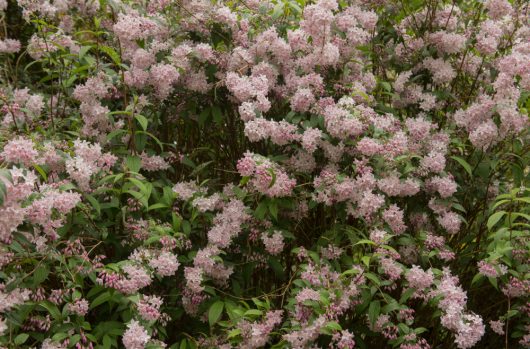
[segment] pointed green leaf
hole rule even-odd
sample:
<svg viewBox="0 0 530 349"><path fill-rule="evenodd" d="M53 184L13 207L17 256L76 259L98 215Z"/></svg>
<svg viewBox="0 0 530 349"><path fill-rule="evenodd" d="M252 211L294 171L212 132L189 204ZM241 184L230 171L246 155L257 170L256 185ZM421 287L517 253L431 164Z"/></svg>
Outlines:
<svg viewBox="0 0 530 349"><path fill-rule="evenodd" d="M217 301L211 305L208 314L208 318L210 326L212 326L218 321L221 316L222 312L224 308L224 302L222 301Z"/></svg>
<svg viewBox="0 0 530 349"><path fill-rule="evenodd" d="M451 158L456 161L465 169L468 174L472 177L472 173L473 173L471 165L465 160L463 158L456 156L452 156Z"/></svg>
<svg viewBox="0 0 530 349"><path fill-rule="evenodd" d="M507 213L504 211L499 211L490 216L487 223L487 226L489 230L492 230L493 226Z"/></svg>

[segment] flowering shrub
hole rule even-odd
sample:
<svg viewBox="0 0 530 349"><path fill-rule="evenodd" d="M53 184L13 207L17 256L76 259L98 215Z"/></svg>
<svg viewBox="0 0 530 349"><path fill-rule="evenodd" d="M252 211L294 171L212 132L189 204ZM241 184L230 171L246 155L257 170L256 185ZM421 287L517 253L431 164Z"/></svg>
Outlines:
<svg viewBox="0 0 530 349"><path fill-rule="evenodd" d="M483 1L285 0L247 1L170 0L0 0L2 31L0 35L1 84L0 89L0 348L65 348L223 348L398 348L402 349L530 347L529 188L530 31L527 1L489 0Z"/></svg>

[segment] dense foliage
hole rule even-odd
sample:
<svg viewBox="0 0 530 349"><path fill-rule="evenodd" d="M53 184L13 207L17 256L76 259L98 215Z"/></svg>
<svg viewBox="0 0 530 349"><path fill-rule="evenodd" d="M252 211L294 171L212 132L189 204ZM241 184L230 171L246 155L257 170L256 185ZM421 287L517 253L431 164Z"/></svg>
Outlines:
<svg viewBox="0 0 530 349"><path fill-rule="evenodd" d="M0 348L180 348L398 348L402 349L530 347L530 233L529 111L530 107L530 34L528 1L310 0L0 0L0 63Z"/></svg>

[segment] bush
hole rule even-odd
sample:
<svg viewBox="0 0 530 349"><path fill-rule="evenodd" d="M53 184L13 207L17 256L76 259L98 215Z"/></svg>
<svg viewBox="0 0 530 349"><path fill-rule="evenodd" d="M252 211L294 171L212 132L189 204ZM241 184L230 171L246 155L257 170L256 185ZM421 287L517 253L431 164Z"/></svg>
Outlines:
<svg viewBox="0 0 530 349"><path fill-rule="evenodd" d="M527 1L488 0L482 1L287 0L257 1L0 0L3 28L0 43L0 59L2 63L0 157L0 348L179 348L503 348L530 347L529 186L530 32Z"/></svg>

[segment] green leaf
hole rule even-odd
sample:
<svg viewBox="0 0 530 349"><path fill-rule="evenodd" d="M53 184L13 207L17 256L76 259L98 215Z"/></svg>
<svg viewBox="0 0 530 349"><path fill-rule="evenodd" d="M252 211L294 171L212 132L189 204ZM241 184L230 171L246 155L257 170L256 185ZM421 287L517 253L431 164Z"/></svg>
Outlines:
<svg viewBox="0 0 530 349"><path fill-rule="evenodd" d="M217 106L213 106L211 110L213 119L215 123L220 124L222 123L222 113L219 107Z"/></svg>
<svg viewBox="0 0 530 349"><path fill-rule="evenodd" d="M102 341L103 343L103 348L106 349L110 349L112 346L112 341L110 337L106 334L105 334Z"/></svg>
<svg viewBox="0 0 530 349"><path fill-rule="evenodd" d="M143 206L147 208L149 206L148 203L150 193L134 191L135 190L128 190L124 192L129 194L138 200Z"/></svg>
<svg viewBox="0 0 530 349"><path fill-rule="evenodd" d="M55 334L54 334L52 338L53 340L58 342L63 340L69 337L70 336L66 333L60 332Z"/></svg>
<svg viewBox="0 0 530 349"><path fill-rule="evenodd" d="M386 91L391 92L392 89L390 83L389 83L385 81L380 81L380 84Z"/></svg>
<svg viewBox="0 0 530 349"><path fill-rule="evenodd" d="M197 167L197 165L190 159L186 156L185 155L181 161L181 163L193 169Z"/></svg>
<svg viewBox="0 0 530 349"><path fill-rule="evenodd" d="M278 2L275 6L273 12L271 16L273 20L275 20L277 19L283 14L284 10L284 5L282 2Z"/></svg>
<svg viewBox="0 0 530 349"><path fill-rule="evenodd" d="M88 194L84 193L84 196L89 202L92 206L97 212L100 215L101 207L98 201L95 197L90 194Z"/></svg>
<svg viewBox="0 0 530 349"><path fill-rule="evenodd" d="M26 342L26 341L29 337L29 335L25 333L21 333L15 337L14 342L17 345L21 345Z"/></svg>
<svg viewBox="0 0 530 349"><path fill-rule="evenodd" d="M487 223L487 226L489 230L492 230L493 226L507 213L504 211L499 211L490 216Z"/></svg>
<svg viewBox="0 0 530 349"><path fill-rule="evenodd" d="M488 277L489 282L490 282L495 289L498 290L498 286L497 279L493 277Z"/></svg>
<svg viewBox="0 0 530 349"><path fill-rule="evenodd" d="M90 309L92 309L106 302L111 299L111 293L108 291L106 291L98 296L95 300L91 302L90 307Z"/></svg>
<svg viewBox="0 0 530 349"><path fill-rule="evenodd" d="M361 256L361 260L369 269L371 257L369 256L363 256L362 258Z"/></svg>
<svg viewBox="0 0 530 349"><path fill-rule="evenodd" d="M140 157L136 156L128 156L126 159L125 163L127 168L129 169L129 171L138 173L141 167L141 161Z"/></svg>
<svg viewBox="0 0 530 349"><path fill-rule="evenodd" d="M5 183L7 182L11 182L12 181L11 176L9 171L5 169L0 169L0 205L3 205L5 198L7 194L7 188Z"/></svg>
<svg viewBox="0 0 530 349"><path fill-rule="evenodd" d="M140 192L147 194L148 190L146 185L139 180L135 178L129 177L128 180L132 183L139 189L140 189Z"/></svg>
<svg viewBox="0 0 530 349"><path fill-rule="evenodd" d="M402 304L403 304L412 296L415 291L414 289L410 288L411 289L407 289L406 291L402 293L399 303Z"/></svg>
<svg viewBox="0 0 530 349"><path fill-rule="evenodd" d="M183 220L182 223L182 231L187 235L189 235L191 233L192 229L190 222L187 220Z"/></svg>
<svg viewBox="0 0 530 349"><path fill-rule="evenodd" d="M283 265L275 258L270 257L268 261L270 267L271 267L275 274L278 278L283 280L285 277L285 273Z"/></svg>
<svg viewBox="0 0 530 349"><path fill-rule="evenodd" d="M148 130L147 129L148 121L146 117L142 115L138 114L134 116L135 118L138 122L144 131Z"/></svg>
<svg viewBox="0 0 530 349"><path fill-rule="evenodd" d="M194 168L195 169L191 172L190 177L192 177L198 174L205 169L207 169L205 168L214 162L212 161L207 161L209 162L202 163Z"/></svg>
<svg viewBox="0 0 530 349"><path fill-rule="evenodd" d="M259 219L263 219L265 216L265 214L267 211L268 206L266 202L264 201L263 201L259 203L254 213L257 218Z"/></svg>
<svg viewBox="0 0 530 349"><path fill-rule="evenodd" d="M381 282L377 276L373 273L369 272L364 274L366 278L367 278L373 282L374 284L379 286L381 283Z"/></svg>
<svg viewBox="0 0 530 349"><path fill-rule="evenodd" d="M325 327L333 331L341 331L342 329L341 325L338 323L334 321L332 321L327 323L326 323Z"/></svg>
<svg viewBox="0 0 530 349"><path fill-rule="evenodd" d="M231 330L228 334L227 338L229 339L237 336L241 334L241 329L236 328L236 329Z"/></svg>
<svg viewBox="0 0 530 349"><path fill-rule="evenodd" d="M469 175L471 178L473 171L471 165L465 160L463 158L456 156L452 156L451 158L459 163L466 171Z"/></svg>
<svg viewBox="0 0 530 349"><path fill-rule="evenodd" d="M78 57L79 55L79 60L82 60L83 58L86 54L92 47L90 46L82 46L79 51Z"/></svg>
<svg viewBox="0 0 530 349"><path fill-rule="evenodd" d="M35 286L39 285L40 284L47 279L48 276L50 271L49 272L49 268L45 265L40 265L35 271L34 273L33 280Z"/></svg>
<svg viewBox="0 0 530 349"><path fill-rule="evenodd" d="M128 131L123 129L118 129L109 133L106 138L107 138L108 142L109 141L118 136L124 134L128 133Z"/></svg>
<svg viewBox="0 0 530 349"><path fill-rule="evenodd" d="M475 275L472 280L471 284L472 286L476 283L483 279L484 277L485 276L479 273Z"/></svg>
<svg viewBox="0 0 530 349"><path fill-rule="evenodd" d="M211 305L209 310L208 313L208 319L210 326L212 326L218 321L221 316L222 312L224 308L224 302L222 301L217 301Z"/></svg>
<svg viewBox="0 0 530 349"><path fill-rule="evenodd" d="M165 204L161 203L157 203L155 204L154 204L148 207L147 211L155 210L160 209L164 209L169 207Z"/></svg>
<svg viewBox="0 0 530 349"><path fill-rule="evenodd" d="M116 65L120 65L121 63L121 59L117 52L112 48L108 46L102 45L103 46L99 46L99 48L100 50L108 55Z"/></svg>
<svg viewBox="0 0 530 349"><path fill-rule="evenodd" d="M374 325L380 313L380 301L373 301L372 303L371 301L368 311L369 319L371 324Z"/></svg>
<svg viewBox="0 0 530 349"><path fill-rule="evenodd" d="M260 310L256 309L248 309L244 314L244 316L262 316L263 314L264 313Z"/></svg>
<svg viewBox="0 0 530 349"><path fill-rule="evenodd" d="M268 187L268 188L272 188L276 182L276 175L274 169L270 168L269 168L266 170L270 173L272 178L270 183Z"/></svg>
<svg viewBox="0 0 530 349"><path fill-rule="evenodd" d="M33 166L42 177L45 182L47 182L47 175L45 171L43 170L41 166L34 164Z"/></svg>
<svg viewBox="0 0 530 349"><path fill-rule="evenodd" d="M62 318L62 315L57 306L49 301L43 301L40 303L40 307L41 306L47 310L48 310L49 314L56 320L58 320Z"/></svg>
<svg viewBox="0 0 530 349"><path fill-rule="evenodd" d="M354 246L359 245L367 244L368 245L375 245L375 243L371 240L365 239L361 239L363 240L359 240L356 244L355 242Z"/></svg>
<svg viewBox="0 0 530 349"><path fill-rule="evenodd" d="M278 206L276 201L275 200L271 200L268 205L269 211L270 212L272 217L276 220L277 220L278 216Z"/></svg>
<svg viewBox="0 0 530 349"><path fill-rule="evenodd" d="M294 1L289 1L289 3L288 4L295 13L298 14L302 13L302 9L301 8L296 1L292 0Z"/></svg>
<svg viewBox="0 0 530 349"><path fill-rule="evenodd" d="M199 116L198 120L200 125L202 126L206 123L208 119L210 114L210 109L208 108L203 109L199 115Z"/></svg>

